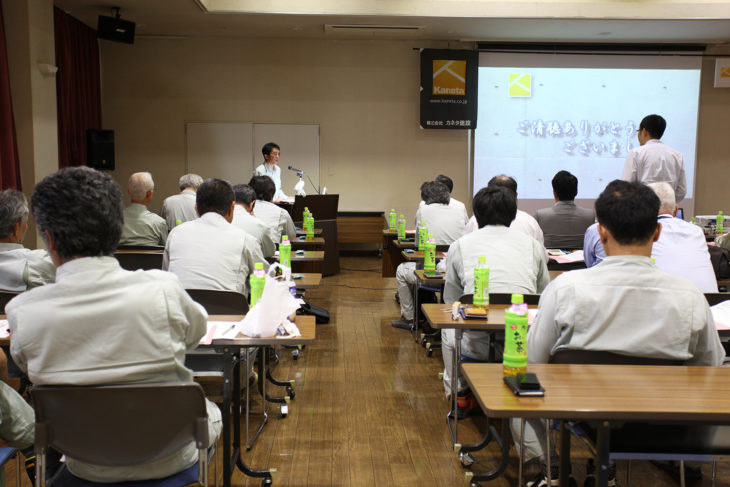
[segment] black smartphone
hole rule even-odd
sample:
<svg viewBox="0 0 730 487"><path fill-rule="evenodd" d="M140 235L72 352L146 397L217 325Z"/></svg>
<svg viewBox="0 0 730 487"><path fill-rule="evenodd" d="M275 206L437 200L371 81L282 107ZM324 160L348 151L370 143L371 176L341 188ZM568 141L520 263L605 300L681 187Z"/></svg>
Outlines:
<svg viewBox="0 0 730 487"><path fill-rule="evenodd" d="M539 381L534 373L520 373L516 376L505 376L503 379L505 383L512 391L516 396L535 396L540 397L545 395L545 389L540 385Z"/></svg>

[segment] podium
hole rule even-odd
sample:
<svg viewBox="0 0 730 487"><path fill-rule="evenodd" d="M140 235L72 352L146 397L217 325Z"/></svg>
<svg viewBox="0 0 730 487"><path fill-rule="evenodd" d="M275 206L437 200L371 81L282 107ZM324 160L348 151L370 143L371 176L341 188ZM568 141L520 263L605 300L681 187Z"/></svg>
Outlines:
<svg viewBox="0 0 730 487"><path fill-rule="evenodd" d="M302 217L305 206L312 214L315 221L315 228L322 228L322 237L325 239L324 249L325 251L322 272L323 276L333 275L339 273L340 268L339 261L339 249L338 240L337 219L339 196L338 194L329 194L325 195L318 195L296 196L291 212L292 219L297 227L302 227Z"/></svg>

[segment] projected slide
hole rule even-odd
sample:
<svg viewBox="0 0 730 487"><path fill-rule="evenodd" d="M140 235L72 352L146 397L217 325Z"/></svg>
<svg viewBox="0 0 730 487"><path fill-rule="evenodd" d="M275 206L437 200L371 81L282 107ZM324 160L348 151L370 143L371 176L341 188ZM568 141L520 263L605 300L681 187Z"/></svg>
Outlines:
<svg viewBox="0 0 730 487"><path fill-rule="evenodd" d="M669 125L661 141L683 153L687 178L688 198L692 197L694 171L700 74L698 61L696 69L647 69L633 59L634 68L561 67L536 67L514 62L516 56L511 56L513 65L479 68L479 95L478 126L475 139L474 192L478 191L492 176L503 173L517 178L520 198L552 198L551 178L558 171L565 168L579 178L579 198L595 198L609 181L620 177L628 151L639 144L636 134L639 122L646 115L654 113L662 115Z"/></svg>

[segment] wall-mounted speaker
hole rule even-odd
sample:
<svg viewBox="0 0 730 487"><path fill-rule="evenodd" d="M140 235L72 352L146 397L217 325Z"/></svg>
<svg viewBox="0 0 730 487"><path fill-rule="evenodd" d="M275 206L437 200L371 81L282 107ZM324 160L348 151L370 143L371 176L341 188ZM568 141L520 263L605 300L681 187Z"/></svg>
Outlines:
<svg viewBox="0 0 730 487"><path fill-rule="evenodd" d="M130 44L134 43L135 28L136 24L133 22L120 19L122 18L99 15L97 29L97 38Z"/></svg>
<svg viewBox="0 0 730 487"><path fill-rule="evenodd" d="M86 133L87 135L87 166L92 168L106 170L115 170L114 142L114 130L100 130L88 129Z"/></svg>

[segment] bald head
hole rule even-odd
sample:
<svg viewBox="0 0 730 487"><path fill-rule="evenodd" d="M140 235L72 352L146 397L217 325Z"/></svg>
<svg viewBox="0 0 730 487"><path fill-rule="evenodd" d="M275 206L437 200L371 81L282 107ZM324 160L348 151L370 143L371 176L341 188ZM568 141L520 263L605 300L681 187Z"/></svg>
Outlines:
<svg viewBox="0 0 730 487"><path fill-rule="evenodd" d="M139 172L131 175L128 181L128 192L133 203L147 204L151 200L154 187L154 183L151 174L148 172Z"/></svg>
<svg viewBox="0 0 730 487"><path fill-rule="evenodd" d="M665 182L648 183L648 185L654 192L660 200L660 205L659 214L668 214L675 215L677 207L675 196L675 193L671 186Z"/></svg>

